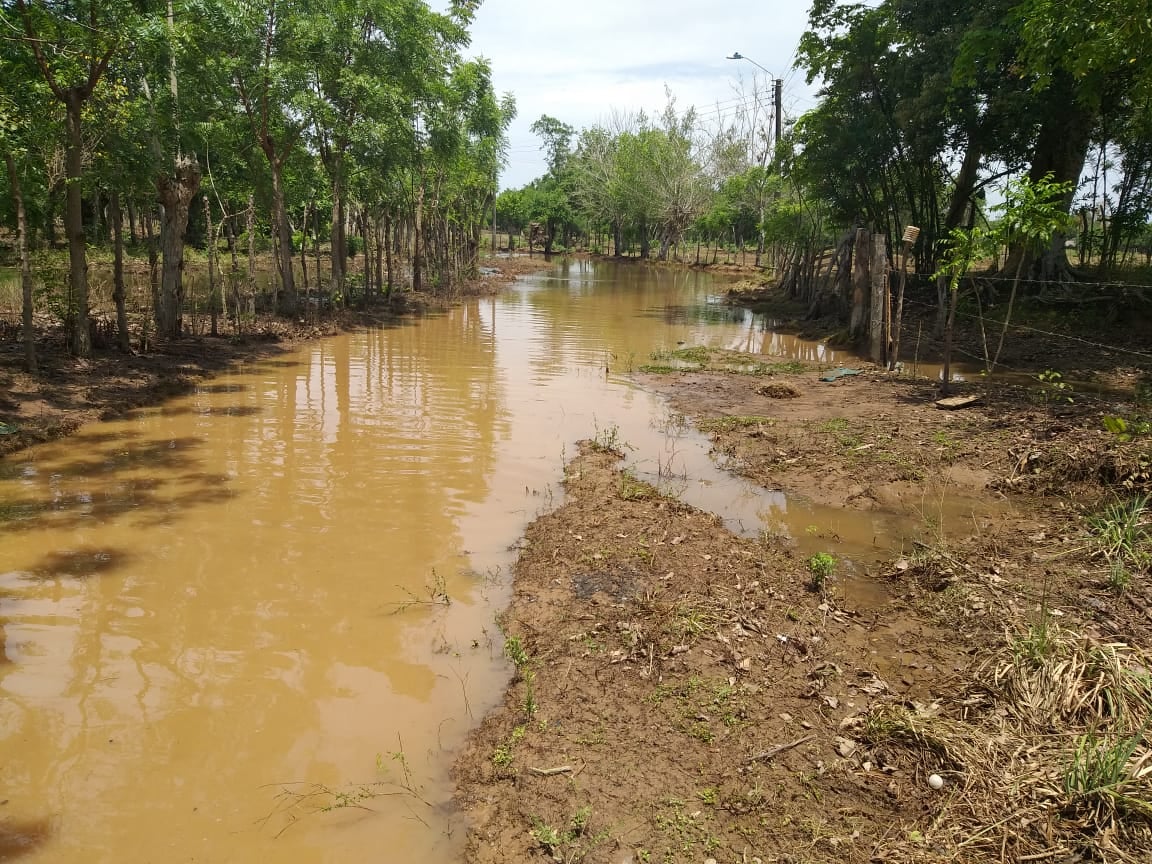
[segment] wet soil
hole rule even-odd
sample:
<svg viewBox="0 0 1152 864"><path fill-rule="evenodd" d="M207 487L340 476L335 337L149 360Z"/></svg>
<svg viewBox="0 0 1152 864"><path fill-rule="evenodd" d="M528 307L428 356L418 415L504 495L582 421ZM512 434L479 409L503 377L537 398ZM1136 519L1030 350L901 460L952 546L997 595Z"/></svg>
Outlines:
<svg viewBox="0 0 1152 864"><path fill-rule="evenodd" d="M92 359L80 360L68 353L65 335L59 327L43 327L37 342L39 372L32 376L23 369L23 351L18 327L0 327L0 456L67 435L85 424L122 415L137 408L158 404L172 397L190 392L197 384L238 364L290 352L299 342L322 338L361 327L389 325L405 317L417 316L454 302L450 299L406 291L401 301L362 310L328 310L294 321L267 314L245 325L243 335L193 336L176 342L164 343L125 356L106 344L97 344ZM491 294L518 276L552 266L541 255L531 258L518 256L485 260L481 278L465 285L456 297ZM221 322L221 332L229 330L227 322Z"/></svg>
<svg viewBox="0 0 1152 864"><path fill-rule="evenodd" d="M1138 679L1152 642L1152 600L1145 514L1127 581L1119 586L1090 521L1110 505L1152 491L1152 445L1147 437L1124 442L1102 428L1102 418L1134 410L1125 394L1083 396L989 383L965 385L980 401L959 412L936 408L937 384L859 367L860 374L821 382L828 369L705 349L685 349L667 361L692 366L691 371L655 367L636 376L712 437L716 456L730 469L769 487L846 510L901 513L920 538L848 579L836 571L837 536L826 532L828 573L770 532L756 540L734 536L713 518L639 485L593 442L568 468L566 504L529 527L504 625L517 675L502 707L485 721L458 762L459 796L471 819L468 861L836 861L1142 860L1152 846L1146 817L1138 811L1091 809L1065 786L1076 750L1103 720L1039 705L1070 667L1048 646L1031 655L1022 646L1049 645L1116 646L1139 655L1131 671ZM1015 719L1027 714L1009 680L1027 679L1033 725ZM1137 801L1152 798L1146 775L1125 787ZM953 498L966 501L962 512L944 505Z"/></svg>

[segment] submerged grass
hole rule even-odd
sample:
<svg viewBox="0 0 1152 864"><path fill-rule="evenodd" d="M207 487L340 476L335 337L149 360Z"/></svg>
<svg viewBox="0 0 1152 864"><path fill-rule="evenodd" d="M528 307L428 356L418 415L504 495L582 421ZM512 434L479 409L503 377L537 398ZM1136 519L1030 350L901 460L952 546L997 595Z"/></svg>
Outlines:
<svg viewBox="0 0 1152 864"><path fill-rule="evenodd" d="M808 371L809 365L800 361L767 362L757 356L699 346L652 352L650 362L639 367L640 371L652 374L670 374L676 372L703 371L714 371L753 376L794 375Z"/></svg>

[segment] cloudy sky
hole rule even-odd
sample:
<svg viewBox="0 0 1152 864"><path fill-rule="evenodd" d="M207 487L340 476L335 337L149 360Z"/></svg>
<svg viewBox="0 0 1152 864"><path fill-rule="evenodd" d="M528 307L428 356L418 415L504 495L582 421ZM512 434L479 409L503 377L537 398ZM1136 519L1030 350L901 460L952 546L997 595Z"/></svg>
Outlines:
<svg viewBox="0 0 1152 864"><path fill-rule="evenodd" d="M518 187L546 171L538 140L528 129L541 114L549 114L579 129L607 119L614 110L659 112L665 104L665 86L673 92L680 108L695 104L702 120L729 118L738 104L741 82L746 93L753 89L753 74L763 90L767 76L748 61L725 60L725 56L739 51L784 80L785 116L794 115L811 107L813 91L805 84L803 74L792 69L797 43L805 28L808 3L777 0L583 0L570 3L547 0L484 0L473 24L472 54L492 61L496 91L514 93L519 112L511 128L509 164L501 179L501 188ZM433 1L432 6L442 8L448 4Z"/></svg>

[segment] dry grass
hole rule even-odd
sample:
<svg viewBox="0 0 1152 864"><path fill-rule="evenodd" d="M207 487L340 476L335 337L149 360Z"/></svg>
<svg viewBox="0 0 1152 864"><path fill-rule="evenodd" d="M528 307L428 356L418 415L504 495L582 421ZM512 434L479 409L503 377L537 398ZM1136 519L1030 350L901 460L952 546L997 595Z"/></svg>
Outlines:
<svg viewBox="0 0 1152 864"><path fill-rule="evenodd" d="M917 778L927 794L926 775L939 772L948 782L938 797L930 825L911 826L876 851L887 861L1067 861L1144 862L1152 860L1152 751L1147 733L1152 710L1152 655L1122 643L1098 643L1047 624L1011 639L978 671L969 691L943 704L910 707L888 704L876 707L863 721L863 736L876 746L896 747L923 776Z"/></svg>

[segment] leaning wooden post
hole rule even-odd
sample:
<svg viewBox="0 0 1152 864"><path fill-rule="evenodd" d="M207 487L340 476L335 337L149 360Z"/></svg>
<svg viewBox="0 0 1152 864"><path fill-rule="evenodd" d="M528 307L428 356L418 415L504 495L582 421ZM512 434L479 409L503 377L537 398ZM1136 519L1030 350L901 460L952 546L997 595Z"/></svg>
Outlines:
<svg viewBox="0 0 1152 864"><path fill-rule="evenodd" d="M885 330L887 299L889 288L889 277L887 257L887 242L884 234L876 234L873 238L873 255L871 268L870 343L872 360L878 365L884 365L886 358Z"/></svg>
<svg viewBox="0 0 1152 864"><path fill-rule="evenodd" d="M870 234L866 228L857 228L854 247L852 254L852 302L849 332L853 340L858 340L864 335L866 328L865 321L868 307L870 258Z"/></svg>

